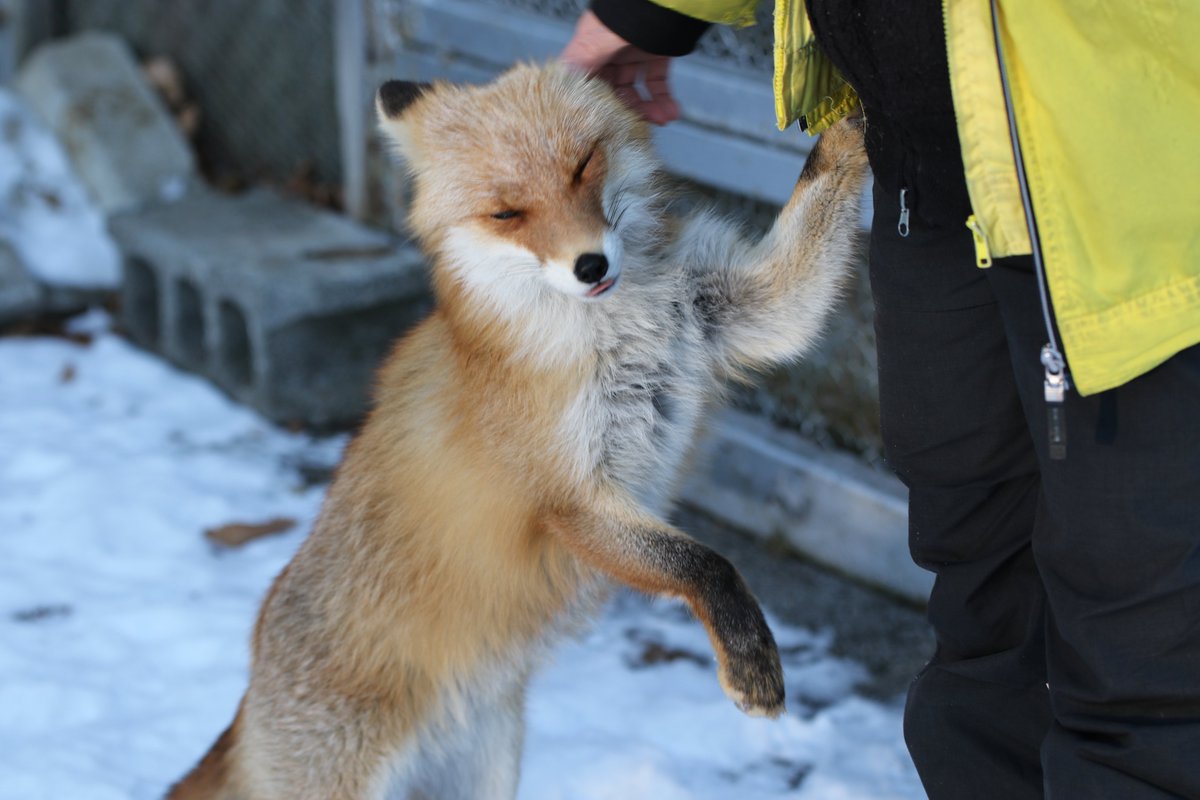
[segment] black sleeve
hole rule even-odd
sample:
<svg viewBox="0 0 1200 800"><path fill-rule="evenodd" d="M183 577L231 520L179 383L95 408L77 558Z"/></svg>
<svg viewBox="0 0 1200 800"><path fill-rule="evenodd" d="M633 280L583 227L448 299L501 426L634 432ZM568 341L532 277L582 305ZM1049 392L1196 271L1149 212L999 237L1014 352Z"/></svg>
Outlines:
<svg viewBox="0 0 1200 800"><path fill-rule="evenodd" d="M591 0L591 10L603 24L619 36L639 48L655 55L670 56L683 56L693 51L699 38L710 27L709 23L658 5L648 0Z"/></svg>

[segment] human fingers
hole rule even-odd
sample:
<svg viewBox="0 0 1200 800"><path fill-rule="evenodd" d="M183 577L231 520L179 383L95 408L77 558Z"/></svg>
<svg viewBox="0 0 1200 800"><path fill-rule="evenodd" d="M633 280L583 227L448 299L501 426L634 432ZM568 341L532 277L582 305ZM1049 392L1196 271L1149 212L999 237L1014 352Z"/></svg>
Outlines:
<svg viewBox="0 0 1200 800"><path fill-rule="evenodd" d="M650 122L662 125L679 118L679 108L670 91L667 79L670 58L652 55L630 47L618 55L602 74L614 87L621 98L632 108Z"/></svg>
<svg viewBox="0 0 1200 800"><path fill-rule="evenodd" d="M581 15L571 38L558 57L561 62L589 74L595 74L605 67L624 49L630 47L629 43L609 29L589 10Z"/></svg>
<svg viewBox="0 0 1200 800"><path fill-rule="evenodd" d="M647 102L656 109L660 119L652 119L661 125L680 118L680 109L670 89L668 75L671 59L666 57L657 57L652 60L646 62L642 78L642 82L649 97Z"/></svg>

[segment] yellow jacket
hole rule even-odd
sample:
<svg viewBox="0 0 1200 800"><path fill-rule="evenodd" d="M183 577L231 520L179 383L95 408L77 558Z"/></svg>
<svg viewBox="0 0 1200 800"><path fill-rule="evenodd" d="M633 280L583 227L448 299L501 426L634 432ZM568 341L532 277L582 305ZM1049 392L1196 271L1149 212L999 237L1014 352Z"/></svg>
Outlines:
<svg viewBox="0 0 1200 800"><path fill-rule="evenodd" d="M1018 183L994 31L998 29L1047 280L1073 381L1080 394L1092 394L1124 383L1200 341L1200 3L1150 0L1100 4L1081 0L999 0L995 30L989 0L943 0L948 59L967 184L974 213L968 224L975 233L981 267L994 257L1029 254L1032 248ZM814 135L858 106L855 95L816 48L801 0L777 0L775 11L775 86L777 119L781 129L796 119ZM700 19L734 25L752 25L757 0L653 0L660 5Z"/></svg>

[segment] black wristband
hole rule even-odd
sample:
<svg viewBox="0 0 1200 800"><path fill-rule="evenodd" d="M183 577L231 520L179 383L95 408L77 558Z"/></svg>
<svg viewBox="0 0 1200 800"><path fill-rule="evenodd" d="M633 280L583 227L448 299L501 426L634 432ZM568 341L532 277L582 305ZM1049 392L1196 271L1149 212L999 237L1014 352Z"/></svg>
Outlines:
<svg viewBox="0 0 1200 800"><path fill-rule="evenodd" d="M692 52L701 36L709 27L709 23L658 5L648 0L592 0L590 6L592 11L605 26L632 45L655 55L668 56L682 56Z"/></svg>

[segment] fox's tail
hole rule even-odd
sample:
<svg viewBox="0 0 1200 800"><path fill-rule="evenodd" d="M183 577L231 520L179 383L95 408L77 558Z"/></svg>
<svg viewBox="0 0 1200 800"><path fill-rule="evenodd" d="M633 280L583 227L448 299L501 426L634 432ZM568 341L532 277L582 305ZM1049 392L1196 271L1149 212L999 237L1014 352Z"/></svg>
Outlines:
<svg viewBox="0 0 1200 800"><path fill-rule="evenodd" d="M191 771L168 790L165 800L237 800L237 796L230 784L231 764L231 752L236 744L240 713L218 738L207 753Z"/></svg>

